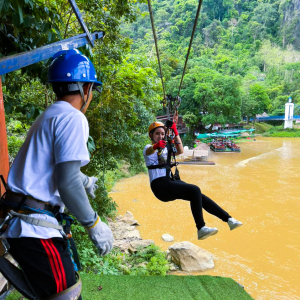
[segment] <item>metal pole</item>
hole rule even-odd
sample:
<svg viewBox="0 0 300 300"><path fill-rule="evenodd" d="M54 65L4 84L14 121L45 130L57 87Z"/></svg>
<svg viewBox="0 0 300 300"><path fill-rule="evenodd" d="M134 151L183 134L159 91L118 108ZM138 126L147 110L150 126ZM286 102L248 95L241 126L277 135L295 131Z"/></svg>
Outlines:
<svg viewBox="0 0 300 300"><path fill-rule="evenodd" d="M20 53L15 54L10 56L0 58L0 75L8 73L13 71L50 58L59 51L63 50L67 50L71 49L78 48L87 44L87 34L85 33L70 38L68 39L57 42L35 49L26 52ZM92 32L92 39L100 39L104 37L104 32L100 31L101 32Z"/></svg>
<svg viewBox="0 0 300 300"><path fill-rule="evenodd" d="M4 104L2 88L2 84L1 75L0 77L0 174L1 176L2 174L6 181L7 179L9 168L9 157L8 152L7 137L6 130L5 117ZM0 195L2 195L5 191L5 190L1 182L0 183Z"/></svg>
<svg viewBox="0 0 300 300"><path fill-rule="evenodd" d="M76 0L68 0L71 5L72 8L82 28L87 35L88 40L92 47L94 47L94 41L84 21L80 11L75 1Z"/></svg>

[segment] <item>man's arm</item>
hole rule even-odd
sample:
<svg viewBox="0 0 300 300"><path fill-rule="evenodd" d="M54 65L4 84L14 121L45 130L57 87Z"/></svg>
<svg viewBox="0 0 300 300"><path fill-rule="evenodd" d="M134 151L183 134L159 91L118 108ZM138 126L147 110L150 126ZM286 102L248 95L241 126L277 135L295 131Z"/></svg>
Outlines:
<svg viewBox="0 0 300 300"><path fill-rule="evenodd" d="M92 208L86 194L80 173L80 161L71 161L57 164L56 168L58 184L58 189L62 201L68 209L86 229L92 241L99 250L100 254L106 254L111 250L113 242L113 237L110 228L104 223L100 219L97 214Z"/></svg>
<svg viewBox="0 0 300 300"><path fill-rule="evenodd" d="M88 177L88 176L81 172L79 174L85 189L87 194L93 198L94 200L95 198L95 191L98 187L99 186L95 183L99 180L95 177Z"/></svg>

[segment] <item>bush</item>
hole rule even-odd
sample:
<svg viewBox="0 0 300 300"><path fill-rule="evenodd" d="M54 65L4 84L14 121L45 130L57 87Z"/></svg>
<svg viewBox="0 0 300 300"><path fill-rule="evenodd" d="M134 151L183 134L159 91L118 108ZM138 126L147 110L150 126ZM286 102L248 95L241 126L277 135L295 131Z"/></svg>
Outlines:
<svg viewBox="0 0 300 300"><path fill-rule="evenodd" d="M292 128L293 129L289 128L284 129L283 126L283 125L275 127L272 128L268 131L263 134L263 136L270 137L300 137L300 129Z"/></svg>
<svg viewBox="0 0 300 300"><path fill-rule="evenodd" d="M75 240L83 272L90 273L120 275L166 275L169 268L169 264L165 252L161 251L159 247L155 245L152 245L142 249L138 249L136 253L128 254L124 253L119 250L114 248L110 253L104 256L99 256L96 248L90 240L84 229L81 225L75 224L72 228L73 236Z"/></svg>
<svg viewBox="0 0 300 300"><path fill-rule="evenodd" d="M195 136L188 134L186 134L181 137L183 145L184 146L188 146L189 148L193 148L195 137Z"/></svg>
<svg viewBox="0 0 300 300"><path fill-rule="evenodd" d="M10 159L10 163L12 163L20 148L25 140L25 138L29 129L29 126L16 119L17 115L15 117L6 117L7 138L8 146L8 150Z"/></svg>
<svg viewBox="0 0 300 300"><path fill-rule="evenodd" d="M159 247L155 245L152 245L142 249L138 249L138 251L130 256L128 256L128 264L132 267L128 271L128 275L166 275L169 268L169 263L166 257L165 252L161 251Z"/></svg>

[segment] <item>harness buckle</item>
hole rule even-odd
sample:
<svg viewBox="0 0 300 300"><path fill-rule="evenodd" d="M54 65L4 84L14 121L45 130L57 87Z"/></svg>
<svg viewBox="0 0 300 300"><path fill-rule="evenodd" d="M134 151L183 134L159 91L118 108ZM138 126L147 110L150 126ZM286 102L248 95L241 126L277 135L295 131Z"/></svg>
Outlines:
<svg viewBox="0 0 300 300"><path fill-rule="evenodd" d="M7 214L0 226L0 232L4 226L9 220L13 218L12 214L9 212L7 212Z"/></svg>
<svg viewBox="0 0 300 300"><path fill-rule="evenodd" d="M1 235L0 238L0 257L4 256L8 251L10 248L10 246L6 239L4 235Z"/></svg>

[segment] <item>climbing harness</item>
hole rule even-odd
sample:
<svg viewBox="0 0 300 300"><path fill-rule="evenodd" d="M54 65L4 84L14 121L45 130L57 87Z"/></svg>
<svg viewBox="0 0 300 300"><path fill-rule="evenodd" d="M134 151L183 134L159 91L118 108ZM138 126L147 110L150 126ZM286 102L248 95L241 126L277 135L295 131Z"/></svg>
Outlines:
<svg viewBox="0 0 300 300"><path fill-rule="evenodd" d="M146 166L149 170L154 169L161 169L165 168L166 170L166 177L171 180L175 181L180 180L179 171L177 167L178 163L176 160L175 155L177 151L174 140L175 136L170 127L173 125L173 121L169 120L167 120L165 126L165 140L167 141L167 145L166 147L168 152L167 157L167 162L162 164ZM175 171L173 175L171 168L176 167Z"/></svg>
<svg viewBox="0 0 300 300"><path fill-rule="evenodd" d="M77 271L81 268L79 259L75 244L71 232L71 224L75 221L65 213L59 213L59 206L54 207L44 202L27 195L13 192L7 189L7 185L2 175L0 175L0 178L6 191L2 196L0 200L0 271L7 280L22 294L29 299L37 300L39 299L34 292L23 271L14 265L8 260L5 257L10 248L9 244L3 234L7 227L8 222L12 219L16 217L29 224L38 226L57 229L68 243L68 247L70 251L70 255L73 262L75 271ZM79 276L76 272L77 279L77 283L65 290L46 299L61 300L67 300L78 299L81 293L82 284ZM61 225L57 225L28 215L34 213L42 213L56 218Z"/></svg>
<svg viewBox="0 0 300 300"><path fill-rule="evenodd" d="M81 293L82 287L82 282L78 273L76 272L77 281L74 285L63 291L45 299L41 299L37 297L31 285L25 275L23 271L17 267L7 259L0 255L0 271L7 280L23 295L28 299L31 300L74 300L78 299Z"/></svg>

